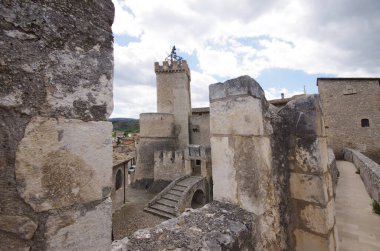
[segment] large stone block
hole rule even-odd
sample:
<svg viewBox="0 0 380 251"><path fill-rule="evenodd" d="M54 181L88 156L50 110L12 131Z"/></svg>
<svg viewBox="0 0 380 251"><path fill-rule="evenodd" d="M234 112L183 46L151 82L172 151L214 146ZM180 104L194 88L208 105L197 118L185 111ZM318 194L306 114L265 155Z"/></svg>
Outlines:
<svg viewBox="0 0 380 251"><path fill-rule="evenodd" d="M289 156L290 163L290 167L293 172L301 172L309 174L322 174L328 170L328 160L327 145L326 138L322 137L313 138L307 137L301 138L296 138L294 148L294 153Z"/></svg>
<svg viewBox="0 0 380 251"><path fill-rule="evenodd" d="M242 95L247 95L261 99L265 99L264 92L259 84L252 78L246 75L245 76L241 76L237 78L228 80L222 84L223 83L218 83L210 85L209 88L210 100L211 102L220 99L227 97Z"/></svg>
<svg viewBox="0 0 380 251"><path fill-rule="evenodd" d="M312 204L307 205L301 210L300 215L301 223L305 226L310 230L322 234L328 234L333 227L335 222L335 211L334 200L330 200L326 207L317 206Z"/></svg>
<svg viewBox="0 0 380 251"><path fill-rule="evenodd" d="M268 209L268 205L273 205L275 199L270 195L273 191L273 178L271 158L272 158L272 153L270 139L265 137L244 137L236 136L233 137L234 155L234 161L233 165L236 170L237 194L239 205L244 209L257 215L262 215Z"/></svg>
<svg viewBox="0 0 380 251"><path fill-rule="evenodd" d="M213 170L212 172L214 185L213 186L213 196L214 200L236 204L237 204L238 200L237 194L237 190L236 169L234 165L234 149L230 141L229 137L211 137L211 146L212 144L211 152L213 163Z"/></svg>
<svg viewBox="0 0 380 251"><path fill-rule="evenodd" d="M78 203L86 203L104 198L111 192L112 160L112 143L111 138L112 124L108 122L85 122L78 120L59 119L39 117L34 117L27 126L24 137L18 146L16 157L16 172L17 188L21 197L37 211L42 211L69 206Z"/></svg>
<svg viewBox="0 0 380 251"><path fill-rule="evenodd" d="M308 135L313 136L325 136L325 128L320 101L318 95L307 95L307 96L290 101L279 113L284 119L285 124L286 126L282 129L286 130L289 135L295 135L300 137L304 137Z"/></svg>
<svg viewBox="0 0 380 251"><path fill-rule="evenodd" d="M93 209L89 210L83 207L78 209L71 209L63 213L52 215L47 218L45 236L47 243L47 250L97 250L102 251L111 249L111 241L112 223L111 219L112 215L112 201L108 198Z"/></svg>
<svg viewBox="0 0 380 251"><path fill-rule="evenodd" d="M249 96L244 97L235 97L228 100L221 100L210 103L210 134L221 134L244 135L250 136L251 135L264 135L264 126L262 106L261 100Z"/></svg>
<svg viewBox="0 0 380 251"><path fill-rule="evenodd" d="M328 238L322 237L318 235L303 231L304 230L295 229L294 234L296 239L296 243L295 250L298 251L306 251L304 250L313 251L322 251L320 250L332 251L336 250L335 247L334 238L332 233L331 232Z"/></svg>
<svg viewBox="0 0 380 251"><path fill-rule="evenodd" d="M328 200L328 194L327 187L325 183L324 176L309 175L305 174L295 173L290 173L290 187L291 197L293 198L310 202L318 203L322 205L326 205Z"/></svg>

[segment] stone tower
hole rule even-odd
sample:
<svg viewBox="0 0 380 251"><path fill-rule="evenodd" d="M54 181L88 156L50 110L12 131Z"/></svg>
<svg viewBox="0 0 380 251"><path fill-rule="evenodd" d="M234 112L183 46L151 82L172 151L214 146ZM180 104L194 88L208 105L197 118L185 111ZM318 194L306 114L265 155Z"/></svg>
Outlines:
<svg viewBox="0 0 380 251"><path fill-rule="evenodd" d="M191 78L190 75L190 71L186 61L184 60L175 61L171 60L172 61L164 61L162 65L157 62L155 64L155 68L157 87L157 113L168 113L174 115L175 132L174 132L177 139L177 149L183 149L187 147L189 143L189 117L191 114L191 105L190 82Z"/></svg>

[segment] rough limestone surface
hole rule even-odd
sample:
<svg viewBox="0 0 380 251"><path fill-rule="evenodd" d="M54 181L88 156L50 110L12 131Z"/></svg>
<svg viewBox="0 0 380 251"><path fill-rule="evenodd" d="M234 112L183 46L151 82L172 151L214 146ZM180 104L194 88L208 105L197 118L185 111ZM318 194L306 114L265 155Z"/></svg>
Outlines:
<svg viewBox="0 0 380 251"><path fill-rule="evenodd" d="M290 219L288 227L290 246L297 250L337 250L338 237L335 231L335 214L334 195L328 154L324 122L319 97L316 95L309 95L292 101L279 111L279 115L283 118L282 127L284 131L284 143L288 146L287 157L289 164L290 172L289 183L290 197L288 206L290 209Z"/></svg>
<svg viewBox="0 0 380 251"><path fill-rule="evenodd" d="M119 241L114 241L112 245L112 251L147 250L153 251L164 250L202 250L206 251L223 250L254 250L254 240L251 234L255 227L253 223L256 216L234 205L216 202L213 202L200 209L190 209L177 218L166 221L153 228L137 230L131 238L126 238Z"/></svg>
<svg viewBox="0 0 380 251"><path fill-rule="evenodd" d="M79 206L63 213L55 212L47 218L45 237L47 241L47 250L98 250L100 251L110 249L111 231L104 231L104 229L111 229L112 221L112 202L110 198L108 198L94 208L90 208L85 206Z"/></svg>
<svg viewBox="0 0 380 251"><path fill-rule="evenodd" d="M32 238L37 228L37 224L29 218L28 217L18 216L0 216L0 228L1 230L17 234L18 235L22 238L28 240Z"/></svg>
<svg viewBox="0 0 380 251"><path fill-rule="evenodd" d="M65 225L75 225L76 233L86 231L85 225L71 220L76 207L84 207L91 211L109 196L112 167L112 150L109 146L110 141L105 135L109 133L111 126L105 122L112 110L113 46L113 37L111 28L114 16L114 8L111 0L91 1L53 0L49 1L33 0L5 0L0 2L0 166L0 216L3 220L0 229L1 250L47 250L46 227L47 219L55 214L67 215ZM112 228L104 223L103 232L109 234ZM102 238L103 244L110 244L110 239ZM76 235L79 241L81 235Z"/></svg>
<svg viewBox="0 0 380 251"><path fill-rule="evenodd" d="M25 136L18 145L16 156L16 180L19 185L18 190L22 198L37 211L44 211L69 206L75 203L86 203L104 198L110 193L112 184L111 177L112 173L105 168L112 160L112 156L102 154L106 152L112 152L112 143L109 136L112 131L112 125L107 122L84 122L80 120L59 119L40 117L34 117L26 127Z"/></svg>
<svg viewBox="0 0 380 251"><path fill-rule="evenodd" d="M269 104L265 99L263 91L256 81L248 76L244 76L224 82L210 85L210 123L211 143L213 185L213 200L232 203L240 206L244 209L257 215L256 223L258 231L256 237L255 247L257 250L264 249L283 249L286 245L286 238L283 233L284 229L280 224L281 218L278 193L276 186L283 183L278 179L281 175L276 166L273 166L271 145L273 140Z"/></svg>
<svg viewBox="0 0 380 251"><path fill-rule="evenodd" d="M290 102L284 107L279 109L269 104L264 97L264 93L258 83L247 75L210 86L210 132L211 136L213 191L214 200L235 204L256 215L254 236L255 240L255 250L336 250L338 238L336 234L333 184L328 159L327 143L320 103L317 95L310 95Z"/></svg>

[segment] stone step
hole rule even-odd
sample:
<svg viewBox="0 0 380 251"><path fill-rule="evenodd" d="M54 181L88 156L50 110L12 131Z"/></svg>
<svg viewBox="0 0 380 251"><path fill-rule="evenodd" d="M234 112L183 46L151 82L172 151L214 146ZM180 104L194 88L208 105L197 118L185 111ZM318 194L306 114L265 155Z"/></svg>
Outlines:
<svg viewBox="0 0 380 251"><path fill-rule="evenodd" d="M179 186L184 188L188 188L187 187L186 185L182 185L178 183L174 184L177 186Z"/></svg>
<svg viewBox="0 0 380 251"><path fill-rule="evenodd" d="M148 207L143 209L145 210L143 211L146 211L155 215L168 219L174 218L175 216L171 214L164 212L163 211Z"/></svg>
<svg viewBox="0 0 380 251"><path fill-rule="evenodd" d="M196 182L200 180L201 178L202 180L202 177L192 176L190 177L189 177L177 183L176 185L187 186L185 187L191 186Z"/></svg>
<svg viewBox="0 0 380 251"><path fill-rule="evenodd" d="M150 206L150 208L151 208L162 211L169 214L175 215L174 210L174 208L172 207L168 207L170 206L163 205L156 203Z"/></svg>
<svg viewBox="0 0 380 251"><path fill-rule="evenodd" d="M166 198L162 198L160 199L155 203L157 203L167 206L174 208L177 204L179 202L173 202L175 201L164 199Z"/></svg>
<svg viewBox="0 0 380 251"><path fill-rule="evenodd" d="M162 198L173 201L174 202L178 202L180 197L179 195L168 194L168 193L164 195L160 198Z"/></svg>
<svg viewBox="0 0 380 251"><path fill-rule="evenodd" d="M175 185L172 189L180 191L182 191L182 192L186 190L187 188L187 187Z"/></svg>
<svg viewBox="0 0 380 251"><path fill-rule="evenodd" d="M168 193L169 194L171 194L180 196L184 193L183 192L176 190L171 189Z"/></svg>

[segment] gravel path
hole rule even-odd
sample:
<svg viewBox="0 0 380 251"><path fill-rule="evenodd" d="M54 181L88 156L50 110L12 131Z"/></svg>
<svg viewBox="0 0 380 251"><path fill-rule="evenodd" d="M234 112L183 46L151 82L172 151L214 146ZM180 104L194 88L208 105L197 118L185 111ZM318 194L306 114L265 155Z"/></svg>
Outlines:
<svg viewBox="0 0 380 251"><path fill-rule="evenodd" d="M119 210L114 213L112 221L113 225L113 230L114 240L121 239L125 237L130 237L136 230L155 226L161 222L165 221L165 219L143 211L143 209L145 206L156 194L149 193L148 191L140 189L135 189L128 187L126 195L127 197L127 203Z"/></svg>

